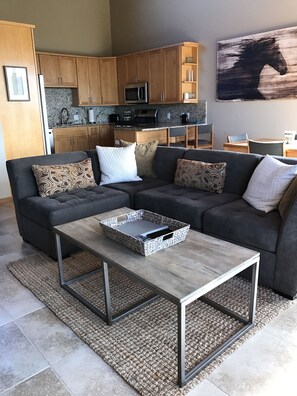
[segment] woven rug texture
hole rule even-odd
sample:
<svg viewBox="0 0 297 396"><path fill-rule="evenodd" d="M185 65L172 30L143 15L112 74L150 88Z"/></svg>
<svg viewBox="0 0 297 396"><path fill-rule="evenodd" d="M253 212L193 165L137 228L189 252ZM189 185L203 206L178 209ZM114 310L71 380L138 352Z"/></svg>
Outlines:
<svg viewBox="0 0 297 396"><path fill-rule="evenodd" d="M292 303L271 290L262 286L258 287L256 325L181 389L177 385L177 307L161 297L144 308L109 326L60 286L57 262L42 254L33 255L9 264L8 267L12 274L67 325L137 391L142 395L163 395L169 396L185 395L246 340L265 325L281 311L289 307ZM240 328L242 324L199 300L186 307L186 366L188 371ZM152 292L132 280L114 267L110 267L109 276L113 311L118 312L145 297L149 296ZM206 295L208 297L247 317L249 305L250 282L240 277L235 277ZM101 267L101 261L87 252L80 252L64 260L65 279L69 279ZM99 308L104 311L102 270L75 284L72 287Z"/></svg>

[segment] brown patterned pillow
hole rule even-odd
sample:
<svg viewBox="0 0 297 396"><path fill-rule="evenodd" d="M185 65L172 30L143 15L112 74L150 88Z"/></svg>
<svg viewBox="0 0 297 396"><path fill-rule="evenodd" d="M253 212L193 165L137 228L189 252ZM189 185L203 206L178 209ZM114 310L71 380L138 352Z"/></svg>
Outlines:
<svg viewBox="0 0 297 396"><path fill-rule="evenodd" d="M137 167L137 172L138 176L143 177L143 176L148 177L156 177L154 169L154 158L158 145L158 141L153 141L146 143L137 143L135 150L135 156ZM120 146L124 147L128 146L133 143L122 140L120 140Z"/></svg>
<svg viewBox="0 0 297 396"><path fill-rule="evenodd" d="M181 159L177 159L177 168L175 174L175 178L174 183L177 185L192 188L218 193L222 193L224 185L226 173L226 168L227 164L225 162L219 163L207 163L200 161Z"/></svg>
<svg viewBox="0 0 297 396"><path fill-rule="evenodd" d="M63 192L75 189L88 187L96 185L92 168L91 159L89 158L80 162L67 164L55 165L32 165L32 170L34 174L37 184L40 196L44 197L52 195L56 193Z"/></svg>

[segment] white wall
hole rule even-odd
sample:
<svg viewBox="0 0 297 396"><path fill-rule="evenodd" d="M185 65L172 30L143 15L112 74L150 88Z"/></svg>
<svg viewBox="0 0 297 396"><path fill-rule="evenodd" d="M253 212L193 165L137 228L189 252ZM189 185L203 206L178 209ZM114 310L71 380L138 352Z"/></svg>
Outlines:
<svg viewBox="0 0 297 396"><path fill-rule="evenodd" d="M297 5L296 0L284 0L280 1L272 0L178 0L110 0L111 14L111 28L113 48L113 54L115 55L186 41L198 41L200 45L199 76L199 98L207 100L208 107L208 121L215 123L215 148L222 148L228 134L248 133L250 137L282 137L284 130L297 130L297 99L238 102L216 102L216 43L220 40L228 39L297 25Z"/></svg>
<svg viewBox="0 0 297 396"><path fill-rule="evenodd" d="M0 123L0 199L8 197L11 195L10 187L8 177L6 170L6 156L4 147L4 143L2 131L2 126Z"/></svg>

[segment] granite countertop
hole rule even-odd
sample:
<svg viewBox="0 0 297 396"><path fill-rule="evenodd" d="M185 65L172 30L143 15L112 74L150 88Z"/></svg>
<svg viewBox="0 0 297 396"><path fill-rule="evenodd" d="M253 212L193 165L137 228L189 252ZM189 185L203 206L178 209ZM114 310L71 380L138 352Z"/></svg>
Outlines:
<svg viewBox="0 0 297 396"><path fill-rule="evenodd" d="M50 128L52 129L57 128L64 128L81 127L99 126L106 125L112 125L107 122L103 122L101 123L93 123L75 124L73 123L57 125Z"/></svg>
<svg viewBox="0 0 297 396"><path fill-rule="evenodd" d="M136 131L146 131L162 129L167 128L189 127L198 125L198 123L196 122L188 122L187 124L183 124L179 122L160 122L155 124L141 125L130 125L132 126L124 125L115 125L114 128L117 129L124 129Z"/></svg>
<svg viewBox="0 0 297 396"><path fill-rule="evenodd" d="M108 125L115 127L113 128L116 129L124 129L136 131L144 131L157 130L161 129L168 128L189 127L198 125L198 123L194 121L192 123L191 121L186 124L182 124L181 122L160 122L155 124L139 125L130 125L112 124L106 123L108 122L89 124L73 124L69 123L69 124L58 125L52 128L63 128L84 127Z"/></svg>

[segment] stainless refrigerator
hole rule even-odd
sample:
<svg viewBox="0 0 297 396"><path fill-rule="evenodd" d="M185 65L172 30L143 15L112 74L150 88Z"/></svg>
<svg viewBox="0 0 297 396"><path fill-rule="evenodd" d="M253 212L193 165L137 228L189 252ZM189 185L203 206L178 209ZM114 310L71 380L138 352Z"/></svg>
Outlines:
<svg viewBox="0 0 297 396"><path fill-rule="evenodd" d="M42 121L43 133L44 149L46 154L50 154L54 153L54 144L53 133L52 129L49 128L48 121L48 117L46 104L46 100L44 82L44 78L42 74L38 75L38 80L40 99L41 107Z"/></svg>

